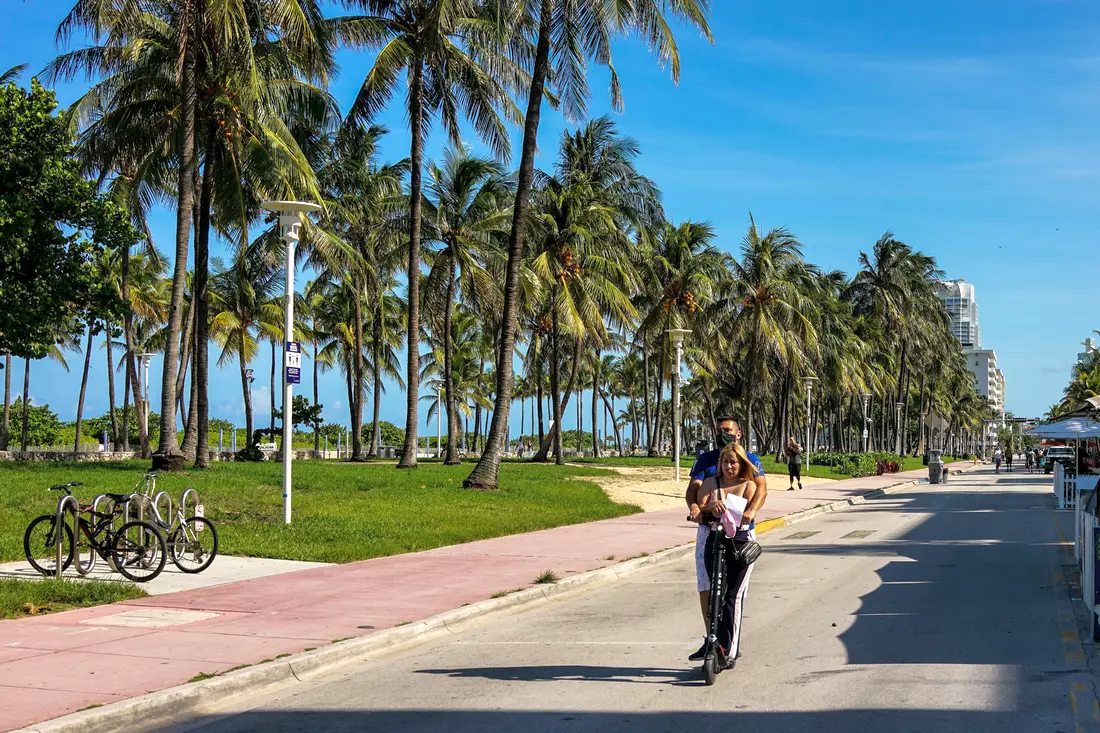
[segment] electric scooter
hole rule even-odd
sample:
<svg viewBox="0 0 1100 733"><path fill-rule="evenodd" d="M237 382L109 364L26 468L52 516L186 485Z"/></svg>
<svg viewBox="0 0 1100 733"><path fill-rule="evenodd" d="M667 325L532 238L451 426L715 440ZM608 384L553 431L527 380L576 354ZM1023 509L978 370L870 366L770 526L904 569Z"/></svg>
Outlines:
<svg viewBox="0 0 1100 733"><path fill-rule="evenodd" d="M728 582L726 563L727 544L725 529L720 524L712 531L714 539L712 553L713 562L711 568L711 586L709 602L709 624L706 642L706 649L702 664L702 673L706 685L713 685L720 670L719 665L720 648L718 641L718 634L725 606L726 586Z"/></svg>

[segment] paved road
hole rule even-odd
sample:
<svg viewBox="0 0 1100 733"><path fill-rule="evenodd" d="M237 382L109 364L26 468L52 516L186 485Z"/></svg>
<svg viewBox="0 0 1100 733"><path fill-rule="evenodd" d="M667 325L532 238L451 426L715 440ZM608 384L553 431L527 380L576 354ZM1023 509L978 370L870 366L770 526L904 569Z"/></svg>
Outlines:
<svg viewBox="0 0 1100 733"><path fill-rule="evenodd" d="M916 489L770 533L748 592L743 660L708 689L685 656L698 645L702 630L689 560L645 573L613 587L498 620L462 633L248 705L229 715L176 728L207 733L322 731L642 731L952 731L1041 732L1093 730L1100 720L1062 575L1064 531L1044 477L983 472L954 479L949 490Z"/></svg>

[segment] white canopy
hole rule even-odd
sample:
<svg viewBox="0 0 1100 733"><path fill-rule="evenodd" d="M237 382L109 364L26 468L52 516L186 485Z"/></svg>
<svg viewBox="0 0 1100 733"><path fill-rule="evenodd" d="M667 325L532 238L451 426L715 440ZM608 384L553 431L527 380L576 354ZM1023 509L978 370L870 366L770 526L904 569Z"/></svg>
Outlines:
<svg viewBox="0 0 1100 733"><path fill-rule="evenodd" d="M1040 437L1062 439L1087 438L1100 437L1100 423L1079 417L1075 417L1039 426L1024 431L1025 434Z"/></svg>

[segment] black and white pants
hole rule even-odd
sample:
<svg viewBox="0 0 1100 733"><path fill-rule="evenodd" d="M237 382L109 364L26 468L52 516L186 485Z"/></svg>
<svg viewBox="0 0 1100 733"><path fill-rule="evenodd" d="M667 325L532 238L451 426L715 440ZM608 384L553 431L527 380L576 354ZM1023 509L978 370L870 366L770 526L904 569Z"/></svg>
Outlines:
<svg viewBox="0 0 1100 733"><path fill-rule="evenodd" d="M734 559L732 548L734 543L739 544L746 540L755 540L755 532L751 529L745 536L740 535L734 540L725 539L729 545L726 552L726 569L727 573L726 594L723 605L723 611L719 626L718 641L724 651L731 659L736 658L740 643L744 605L750 577L754 564L744 565ZM713 545L719 534L712 531L706 539L705 560L708 574L713 573L714 551Z"/></svg>

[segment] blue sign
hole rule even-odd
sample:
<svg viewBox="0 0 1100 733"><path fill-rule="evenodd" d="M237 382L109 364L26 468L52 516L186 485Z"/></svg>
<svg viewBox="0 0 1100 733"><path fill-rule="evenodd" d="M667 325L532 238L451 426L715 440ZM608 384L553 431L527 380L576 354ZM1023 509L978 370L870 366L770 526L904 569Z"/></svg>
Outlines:
<svg viewBox="0 0 1100 733"><path fill-rule="evenodd" d="M300 368L296 367L286 367L286 384L300 384Z"/></svg>
<svg viewBox="0 0 1100 733"><path fill-rule="evenodd" d="M292 342L286 342L286 352L301 353L301 346L300 342L290 341Z"/></svg>

